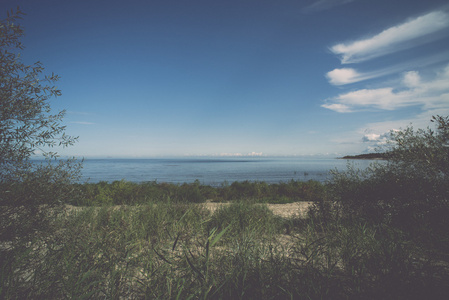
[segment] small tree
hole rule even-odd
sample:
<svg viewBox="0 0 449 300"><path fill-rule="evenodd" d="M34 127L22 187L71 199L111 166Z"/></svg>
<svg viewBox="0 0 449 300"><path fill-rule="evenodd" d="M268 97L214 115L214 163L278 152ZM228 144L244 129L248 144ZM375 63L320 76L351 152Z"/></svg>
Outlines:
<svg viewBox="0 0 449 300"><path fill-rule="evenodd" d="M436 124L435 129L427 128L426 130L422 129L415 131L411 125L404 130L396 131L392 131L390 141L386 150L388 159L396 164L407 165L416 169L425 174L431 172L431 177L449 176L449 116L433 116L431 122Z"/></svg>
<svg viewBox="0 0 449 300"><path fill-rule="evenodd" d="M411 126L399 131L392 131L390 142L383 150L387 155L387 162L373 164L367 169L363 171L349 169L345 172L334 172L330 185L330 195L340 209L341 215L351 218L361 218L376 224L385 224L399 228L413 235L439 246L449 247L449 234L447 230L449 226L449 117L436 116L430 120L436 124L436 128L419 129L415 131Z"/></svg>
<svg viewBox="0 0 449 300"><path fill-rule="evenodd" d="M23 29L16 23L23 14L18 7L17 12L11 11L6 19L0 21L0 221L0 240L23 237L45 228L49 223L51 212L56 212L61 203L71 196L72 187L71 182L78 175L80 166L70 161L56 163L57 153L47 150L55 146L68 146L73 144L76 139L65 134L65 126L60 125L65 111L52 115L49 99L62 95L54 84L60 78L56 75L42 76L44 69L41 63L37 62L32 65L27 65L22 62L20 51L24 48L20 40L24 33ZM45 160L40 165L30 160L38 151L43 153Z"/></svg>

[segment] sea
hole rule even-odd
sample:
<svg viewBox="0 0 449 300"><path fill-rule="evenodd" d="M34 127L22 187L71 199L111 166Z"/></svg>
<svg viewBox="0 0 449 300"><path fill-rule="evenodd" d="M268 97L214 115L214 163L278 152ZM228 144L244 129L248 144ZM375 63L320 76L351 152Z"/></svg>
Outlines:
<svg viewBox="0 0 449 300"><path fill-rule="evenodd" d="M197 180L202 184L216 186L237 181L263 181L269 183L287 182L292 180L299 181L307 181L312 180L324 182L331 178L330 171L336 169L340 171L346 170L349 164L358 169L364 169L374 161L366 160L349 160L332 158L276 157L234 157L230 158L201 157L197 158L164 158L142 159L84 159L81 180L83 182L97 183L101 181L111 182L121 180L136 182L162 182L179 184L195 182Z"/></svg>

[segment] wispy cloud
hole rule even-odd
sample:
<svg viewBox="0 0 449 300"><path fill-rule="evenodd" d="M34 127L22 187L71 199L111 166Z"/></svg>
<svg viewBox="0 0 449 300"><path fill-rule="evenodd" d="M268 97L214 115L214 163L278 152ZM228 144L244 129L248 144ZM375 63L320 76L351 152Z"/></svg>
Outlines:
<svg viewBox="0 0 449 300"><path fill-rule="evenodd" d="M327 73L326 76L331 84L336 85L343 85L352 83L357 82L371 78L370 76L366 74L362 74L352 68L342 68L338 69L335 69Z"/></svg>
<svg viewBox="0 0 449 300"><path fill-rule="evenodd" d="M369 71L361 70L368 65L362 64L356 68L343 67L333 69L325 75L331 85L341 86L388 75L396 74L396 79L390 77L386 83L376 83L377 88L371 88L367 86L342 93L334 97L326 99L322 107L341 113L350 113L377 110L398 110L413 106L420 109L420 113L406 118L367 124L357 130L343 134L341 141L348 141L360 147L365 147L368 152L384 145L388 139L390 131L406 127L411 123L418 128L424 128L428 125L432 115L449 115L449 51L432 48L430 42L449 37L449 16L447 8L435 11L411 19L366 38L338 44L329 49L341 58L341 64L360 63L388 54L392 54L428 43L430 53L424 54L421 50L416 52L414 58L403 60L399 57L396 64ZM439 70L435 70L437 63L441 66ZM434 75L430 73L429 65L434 71Z"/></svg>
<svg viewBox="0 0 449 300"><path fill-rule="evenodd" d="M329 103L321 105L322 107L341 113L346 113L353 112L349 105L344 104L340 103Z"/></svg>
<svg viewBox="0 0 449 300"><path fill-rule="evenodd" d="M389 87L374 89L361 89L342 94L328 100L322 107L342 113L352 112L369 109L393 110L404 107L419 105L426 110L438 108L449 108L449 65L432 79L426 81L422 79L417 71L411 71L403 74L401 86L397 88ZM346 77L350 79L351 72ZM345 79L342 74L340 80Z"/></svg>
<svg viewBox="0 0 449 300"><path fill-rule="evenodd" d="M343 5L354 1L356 0L320 0L316 1L310 5L302 9L303 13L309 13L321 11L330 9L336 6L338 6Z"/></svg>
<svg viewBox="0 0 449 300"><path fill-rule="evenodd" d="M430 41L429 35L437 32L445 28L449 27L449 15L443 11L435 11L410 20L399 25L391 27L372 37L351 42L338 44L330 48L333 53L340 56L342 64L363 62L370 59L416 46L419 44Z"/></svg>
<svg viewBox="0 0 449 300"><path fill-rule="evenodd" d="M447 62L449 59L449 51L443 51L439 53L425 57L417 58L404 62L384 68L372 71L366 72L360 72L353 68L337 68L329 72L325 75L328 80L330 84L339 86L349 84L393 74L402 72L410 69L410 65L416 68L420 68L428 66L434 64L443 62Z"/></svg>
<svg viewBox="0 0 449 300"><path fill-rule="evenodd" d="M358 111L369 108L388 110L393 110L397 108L417 104L410 98L410 94L408 91L398 92L394 92L393 88L387 87L388 88L370 89L362 89L339 95L330 101L335 103L321 105L324 107L339 112L351 112ZM340 106L344 108L343 111Z"/></svg>

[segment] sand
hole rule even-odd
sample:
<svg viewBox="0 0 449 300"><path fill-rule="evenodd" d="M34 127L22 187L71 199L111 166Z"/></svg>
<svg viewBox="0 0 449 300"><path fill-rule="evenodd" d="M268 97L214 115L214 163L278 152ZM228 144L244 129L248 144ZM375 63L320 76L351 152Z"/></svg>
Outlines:
<svg viewBox="0 0 449 300"><path fill-rule="evenodd" d="M296 215L302 215L306 213L312 202L308 202L302 201L303 202L298 202L283 204L267 204L268 208L276 215L283 217L290 217ZM209 202L205 203L205 207L209 209L212 213L220 207L229 205L231 203L217 203Z"/></svg>
<svg viewBox="0 0 449 300"><path fill-rule="evenodd" d="M301 201L303 202L298 202L283 204L267 204L268 208L276 215L278 216L287 218L296 215L300 216L305 214L310 206L314 202ZM227 206L231 204L229 202L221 203L217 203L208 201L199 205L203 205L213 213L222 206ZM68 212L79 211L84 207L79 207L70 205L66 205ZM118 209L123 206L117 205L112 207L115 209Z"/></svg>

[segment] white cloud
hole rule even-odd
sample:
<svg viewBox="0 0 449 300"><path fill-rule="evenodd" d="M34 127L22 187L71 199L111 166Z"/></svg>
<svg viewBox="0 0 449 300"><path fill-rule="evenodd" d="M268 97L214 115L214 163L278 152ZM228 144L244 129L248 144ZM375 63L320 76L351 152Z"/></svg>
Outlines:
<svg viewBox="0 0 449 300"><path fill-rule="evenodd" d="M373 70L360 70L363 66L357 68L336 68L325 75L331 85L341 86L393 74L397 74L396 80L390 77L386 83L374 83L377 88L369 87L353 89L326 100L322 107L341 113L349 113L373 110L401 110L405 112L415 111L421 108L421 113L405 119L386 121L368 124L357 130L342 134L337 142L349 144L369 152L385 145L390 137L390 131L404 128L413 123L414 128L427 128L432 115L449 115L449 65L442 68L432 76L424 67L435 66L442 63L449 64L449 51L443 49L433 50L432 54L405 60L398 59L396 64L386 66ZM366 38L336 45L331 48L334 54L338 55L341 59L342 64L363 62L374 58L408 49L447 37L449 33L449 14L447 9L425 14L389 28L376 35L371 35ZM406 111L407 106L415 109Z"/></svg>
<svg viewBox="0 0 449 300"><path fill-rule="evenodd" d="M405 107L417 105L421 106L423 110L428 110L440 108L449 108L449 64L443 71L436 75L433 80L423 81L418 72L414 71L405 73L402 80L402 85L397 88L389 87L374 89L362 89L349 92L327 100L327 103L322 105L322 107L342 113L366 109L371 109L394 110Z"/></svg>
<svg viewBox="0 0 449 300"><path fill-rule="evenodd" d="M319 0L306 7L302 10L304 13L315 12L326 10L334 7L337 6L343 5L355 1L353 0Z"/></svg>
<svg viewBox="0 0 449 300"><path fill-rule="evenodd" d="M341 61L343 64L348 63L356 63L415 46L428 40L423 39L419 42L416 40L418 39L441 30L442 29L449 27L449 15L442 11L434 11L393 27L387 29L376 35L369 38L360 40L345 44L338 44L331 47L331 51L337 55L341 55Z"/></svg>
<svg viewBox="0 0 449 300"><path fill-rule="evenodd" d="M387 132L386 132L379 134L371 132L371 133L365 133L362 138L362 142L370 144L370 147L378 147L387 144L388 140L390 140L391 136L390 132L391 130L395 131L397 129L392 129ZM369 130L366 130L366 132L369 132Z"/></svg>
<svg viewBox="0 0 449 300"><path fill-rule="evenodd" d="M403 106L407 106L415 104L413 100L409 98L409 92L403 92L395 93L391 87L386 88L372 89L364 89L342 94L331 100L336 103L330 105L328 104L322 105L323 107L340 112L352 112L356 109L367 108L372 108L388 110L392 110ZM333 108L339 108L339 106L345 107L346 111L337 110Z"/></svg>
<svg viewBox="0 0 449 300"><path fill-rule="evenodd" d="M360 74L355 70L351 68L343 68L341 69L335 69L327 73L326 76L331 84L336 85L342 85L360 81Z"/></svg>
<svg viewBox="0 0 449 300"><path fill-rule="evenodd" d="M360 72L352 68L345 68L335 69L327 73L326 77L331 85L342 85L354 83L366 80L380 77L409 70L412 65L415 68L420 68L439 63L446 62L449 60L449 51L444 51L440 53L423 58L418 58L384 68L373 71L365 72Z"/></svg>
<svg viewBox="0 0 449 300"><path fill-rule="evenodd" d="M418 72L414 71L411 71L406 73L403 79L403 84L408 87L411 88L418 87L420 83L420 76Z"/></svg>
<svg viewBox="0 0 449 300"><path fill-rule="evenodd" d="M416 129L421 128L423 129L433 125L430 121L433 115L449 115L449 107L445 108L426 111L414 116L410 118L392 121L377 122L366 124L363 128L359 128L355 133L355 135L362 136L362 141L366 146L365 152L371 152L385 145L390 136L390 131L397 131L403 129L410 125Z"/></svg>
<svg viewBox="0 0 449 300"><path fill-rule="evenodd" d="M362 139L363 142L367 142L378 141L381 135L380 134L370 133L369 134L365 134Z"/></svg>
<svg viewBox="0 0 449 300"><path fill-rule="evenodd" d="M335 104L323 104L322 107L332 110L337 111L335 112L345 113L352 112L352 110L347 105L338 103L333 103Z"/></svg>

